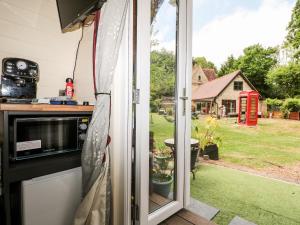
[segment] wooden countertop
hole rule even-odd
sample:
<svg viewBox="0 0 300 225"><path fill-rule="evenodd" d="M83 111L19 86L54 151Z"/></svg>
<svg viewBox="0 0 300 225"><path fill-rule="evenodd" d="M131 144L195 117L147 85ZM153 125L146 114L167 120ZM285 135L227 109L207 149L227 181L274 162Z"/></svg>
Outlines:
<svg viewBox="0 0 300 225"><path fill-rule="evenodd" d="M89 106L73 105L75 106L69 105L58 105L38 104L0 104L0 111L37 111L35 112L42 111L46 112L57 111L68 112L68 111L72 112L76 111L81 112L88 112L93 111L94 107L95 106Z"/></svg>

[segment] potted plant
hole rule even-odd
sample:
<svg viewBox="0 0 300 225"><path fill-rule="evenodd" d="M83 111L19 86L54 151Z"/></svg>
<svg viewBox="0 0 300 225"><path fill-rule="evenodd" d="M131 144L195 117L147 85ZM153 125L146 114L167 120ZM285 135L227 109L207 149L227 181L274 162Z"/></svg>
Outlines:
<svg viewBox="0 0 300 225"><path fill-rule="evenodd" d="M293 120L300 120L300 99L294 98L289 98L285 100L281 108L281 109L284 114L286 119L287 118Z"/></svg>
<svg viewBox="0 0 300 225"><path fill-rule="evenodd" d="M171 190L171 185L173 182L173 177L171 174L171 169L169 167L170 162L172 158L172 151L163 144L158 144L158 149L154 154L154 165L152 177L153 191L162 196L166 198L168 198L169 194Z"/></svg>
<svg viewBox="0 0 300 225"><path fill-rule="evenodd" d="M200 143L200 149L201 147L200 153L203 157L203 155L208 155L211 160L217 160L219 159L219 155L218 151L220 144L221 146L222 141L221 137L216 135L216 130L219 126L216 118L211 117L207 117L206 121L205 122L205 126L201 134L198 127L196 127L196 132L198 135L198 139Z"/></svg>
<svg viewBox="0 0 300 225"><path fill-rule="evenodd" d="M267 109L269 113L269 118L282 118L283 116L283 114L281 110L279 109L282 107L283 103L283 101L279 99L272 99L268 98L267 100L266 98Z"/></svg>

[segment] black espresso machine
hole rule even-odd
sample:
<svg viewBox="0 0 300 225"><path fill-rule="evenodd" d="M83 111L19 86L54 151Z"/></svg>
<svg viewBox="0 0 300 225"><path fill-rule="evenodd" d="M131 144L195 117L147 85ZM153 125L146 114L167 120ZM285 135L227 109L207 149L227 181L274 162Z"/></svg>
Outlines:
<svg viewBox="0 0 300 225"><path fill-rule="evenodd" d="M14 103L31 103L32 99L36 99L37 83L39 76L39 68L37 63L25 59L15 58L4 58L2 61L2 71L0 87L0 96L1 102Z"/></svg>

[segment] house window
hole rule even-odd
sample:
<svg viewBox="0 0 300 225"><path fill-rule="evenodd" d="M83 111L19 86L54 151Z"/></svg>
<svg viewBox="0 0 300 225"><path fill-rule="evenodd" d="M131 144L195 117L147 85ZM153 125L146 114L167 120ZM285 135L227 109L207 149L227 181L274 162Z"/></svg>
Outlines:
<svg viewBox="0 0 300 225"><path fill-rule="evenodd" d="M222 106L226 107L225 108L225 114L228 115L230 113L236 113L236 100L222 100Z"/></svg>
<svg viewBox="0 0 300 225"><path fill-rule="evenodd" d="M238 91L242 91L243 89L243 82L241 81L235 81L234 84L234 90Z"/></svg>
<svg viewBox="0 0 300 225"><path fill-rule="evenodd" d="M201 102L197 103L196 111L199 111L197 112L201 111L201 103L199 103Z"/></svg>

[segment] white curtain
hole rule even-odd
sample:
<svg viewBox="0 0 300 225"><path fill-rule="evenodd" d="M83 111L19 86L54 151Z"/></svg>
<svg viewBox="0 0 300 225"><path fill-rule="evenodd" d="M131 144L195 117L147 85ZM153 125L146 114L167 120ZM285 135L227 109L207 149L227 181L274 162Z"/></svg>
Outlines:
<svg viewBox="0 0 300 225"><path fill-rule="evenodd" d="M110 224L111 212L111 193L110 170L110 162L108 141L108 137L110 122L110 109L111 99L110 95L112 83L119 52L120 45L124 28L128 4L129 0L108 0L101 9L100 21L98 29L95 64L97 97L95 108L88 132L86 140L83 147L82 156L83 186L83 194L84 198L76 213L74 221L74 225L106 225Z"/></svg>

